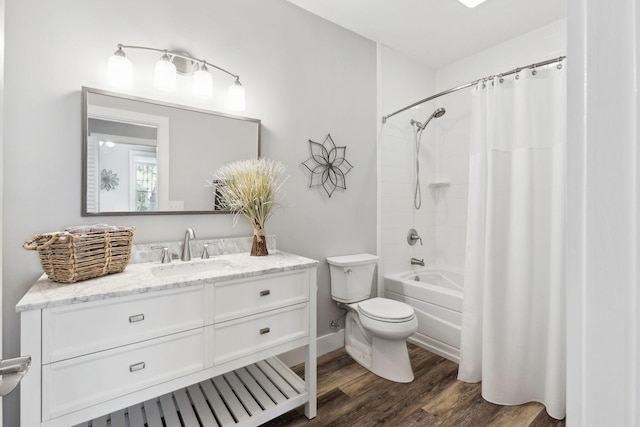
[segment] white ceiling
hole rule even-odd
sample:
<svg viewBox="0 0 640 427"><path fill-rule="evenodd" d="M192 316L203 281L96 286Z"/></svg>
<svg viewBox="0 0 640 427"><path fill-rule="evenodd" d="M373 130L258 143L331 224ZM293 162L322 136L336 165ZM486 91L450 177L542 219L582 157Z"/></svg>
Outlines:
<svg viewBox="0 0 640 427"><path fill-rule="evenodd" d="M437 68L484 49L550 23L566 16L566 0L489 0L471 10L455 0L287 0L326 19L372 40L380 42L432 68Z"/></svg>

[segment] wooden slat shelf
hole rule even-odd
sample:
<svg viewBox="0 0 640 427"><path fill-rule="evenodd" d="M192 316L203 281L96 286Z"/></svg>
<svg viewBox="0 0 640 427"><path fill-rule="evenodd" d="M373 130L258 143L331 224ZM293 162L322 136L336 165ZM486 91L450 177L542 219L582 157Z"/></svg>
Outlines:
<svg viewBox="0 0 640 427"><path fill-rule="evenodd" d="M165 426L196 427L241 427L256 426L273 417L274 410L283 413L303 403L308 396L304 381L300 378L277 358L271 358L227 373L119 411L77 425L77 427L159 427Z"/></svg>

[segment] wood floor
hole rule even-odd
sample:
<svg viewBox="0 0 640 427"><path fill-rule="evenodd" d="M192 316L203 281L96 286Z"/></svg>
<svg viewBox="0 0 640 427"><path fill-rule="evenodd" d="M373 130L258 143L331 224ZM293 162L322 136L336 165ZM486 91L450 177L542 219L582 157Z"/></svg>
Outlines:
<svg viewBox="0 0 640 427"><path fill-rule="evenodd" d="M457 364L410 344L409 351L412 365L416 378L411 384L400 384L388 381L373 374L356 363L341 349L320 357L318 361L318 416L312 420L306 419L301 407L269 422L265 426L303 426L307 427L326 426L370 427L375 426L407 426L479 426L530 427L564 426L565 422L550 418L541 404L533 403L517 406L499 406L483 400L481 396L480 384L470 384L456 380ZM302 367L295 367L295 371L302 376Z"/></svg>

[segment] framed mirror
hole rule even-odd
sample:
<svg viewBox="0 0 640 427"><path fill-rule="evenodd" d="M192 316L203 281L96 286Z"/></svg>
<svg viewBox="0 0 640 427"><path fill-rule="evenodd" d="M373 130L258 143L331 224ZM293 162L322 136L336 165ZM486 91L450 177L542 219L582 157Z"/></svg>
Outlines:
<svg viewBox="0 0 640 427"><path fill-rule="evenodd" d="M261 123L259 119L236 116L90 88L82 87L82 160L82 216L224 213L229 211L216 210L214 178L213 173L220 167L232 161L260 157Z"/></svg>

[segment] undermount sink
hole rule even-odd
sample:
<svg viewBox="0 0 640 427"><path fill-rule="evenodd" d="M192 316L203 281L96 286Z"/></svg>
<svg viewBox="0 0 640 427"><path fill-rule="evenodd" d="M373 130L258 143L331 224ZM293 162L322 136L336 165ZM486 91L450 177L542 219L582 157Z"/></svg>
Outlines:
<svg viewBox="0 0 640 427"><path fill-rule="evenodd" d="M207 260L209 261L199 262L195 261L191 262L164 264L155 267L151 269L152 274L157 277L167 277L181 275L185 275L203 273L212 273L220 271L233 269L231 265L225 262L217 260Z"/></svg>

